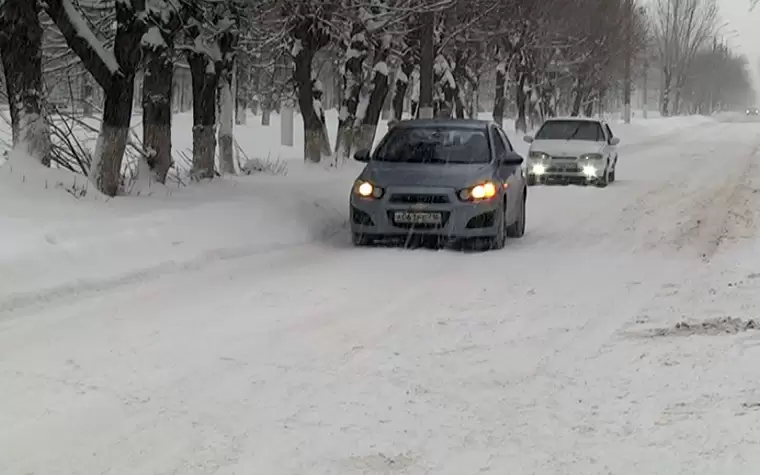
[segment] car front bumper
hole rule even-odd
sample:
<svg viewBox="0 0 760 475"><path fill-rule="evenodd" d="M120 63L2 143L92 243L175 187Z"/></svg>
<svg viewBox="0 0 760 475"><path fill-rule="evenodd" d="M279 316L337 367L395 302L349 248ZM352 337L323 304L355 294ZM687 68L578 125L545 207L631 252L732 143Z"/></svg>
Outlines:
<svg viewBox="0 0 760 475"><path fill-rule="evenodd" d="M386 189L384 195L379 199L367 199L351 194L350 201L350 228L352 233L378 237L400 237L412 234L419 235L438 236L454 240L481 237L491 237L496 236L504 218L500 216L502 199L499 194L494 199L474 203L460 201L455 190L447 188L419 187L391 187ZM396 212L423 213L440 213L441 223L421 223L411 224L396 222Z"/></svg>
<svg viewBox="0 0 760 475"><path fill-rule="evenodd" d="M603 178L605 173L605 168L603 163L594 162L588 163L579 163L576 162L564 164L540 163L529 164L526 172L530 181L541 183L554 182L592 182L597 181Z"/></svg>

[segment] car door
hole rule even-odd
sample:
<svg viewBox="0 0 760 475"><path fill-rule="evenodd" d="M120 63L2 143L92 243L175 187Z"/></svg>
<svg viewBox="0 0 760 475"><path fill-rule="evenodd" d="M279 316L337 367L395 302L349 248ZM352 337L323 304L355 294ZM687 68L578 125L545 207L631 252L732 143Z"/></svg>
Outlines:
<svg viewBox="0 0 760 475"><path fill-rule="evenodd" d="M503 165L499 164L498 169L499 177L506 187L507 204L515 204L520 197L520 186L523 170L521 166L507 165ZM494 137L495 150L497 159L501 159L514 151L506 135L502 129L494 126L492 130ZM510 223L517 218L516 213L517 207L508 205L507 216Z"/></svg>
<svg viewBox="0 0 760 475"><path fill-rule="evenodd" d="M611 144L612 139L615 137L608 123L604 124L605 131L607 135L607 147L609 151L611 159L611 165L613 170L616 169L616 166L618 158L618 153L617 146Z"/></svg>

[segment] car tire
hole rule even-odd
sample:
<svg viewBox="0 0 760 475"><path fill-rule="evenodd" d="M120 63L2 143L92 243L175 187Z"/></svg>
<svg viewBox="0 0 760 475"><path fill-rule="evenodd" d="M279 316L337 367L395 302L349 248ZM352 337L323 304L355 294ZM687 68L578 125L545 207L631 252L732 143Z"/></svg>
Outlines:
<svg viewBox="0 0 760 475"><path fill-rule="evenodd" d="M528 175L527 178L527 186L533 186L537 185L537 177L534 175Z"/></svg>
<svg viewBox="0 0 760 475"><path fill-rule="evenodd" d="M615 182L616 178L616 172L615 168L613 168L609 175L609 183L611 183Z"/></svg>
<svg viewBox="0 0 760 475"><path fill-rule="evenodd" d="M609 173L607 169L605 169L605 172L603 176L596 181L595 185L600 188L604 188L607 187L610 181L609 177Z"/></svg>
<svg viewBox="0 0 760 475"><path fill-rule="evenodd" d="M499 250L504 248L506 244L507 224L506 225L507 213L507 208L506 203L504 203L501 210L501 218L499 227L496 236L490 238L488 244L489 250Z"/></svg>
<svg viewBox="0 0 760 475"><path fill-rule="evenodd" d="M359 247L368 246L374 243L374 239L366 234L360 233L352 233L352 244Z"/></svg>
<svg viewBox="0 0 760 475"><path fill-rule="evenodd" d="M526 198L524 193L522 201L521 208L518 215L518 219L513 223L507 227L506 232L507 237L512 238L521 238L524 236L526 227Z"/></svg>

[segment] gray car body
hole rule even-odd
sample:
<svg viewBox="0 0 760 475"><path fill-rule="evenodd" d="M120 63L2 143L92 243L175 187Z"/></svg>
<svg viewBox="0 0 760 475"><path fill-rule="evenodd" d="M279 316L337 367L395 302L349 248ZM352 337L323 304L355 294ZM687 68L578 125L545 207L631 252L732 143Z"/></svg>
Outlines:
<svg viewBox="0 0 760 475"><path fill-rule="evenodd" d="M522 157L515 153L505 133L492 122L474 120L413 120L400 122L395 127L466 127L479 128L488 132L490 156L489 163L465 164L428 164L375 161L372 155L356 181L367 181L385 191L381 198L364 198L351 191L350 198L351 217L350 226L353 234L374 238L397 237L412 234L441 236L452 240L483 237L494 238L500 233L500 227L514 223L524 214L524 201L527 196L527 189L521 164ZM393 215L396 211L439 212L445 217L442 226L408 226L394 224ZM498 185L497 196L491 199L477 202L464 201L459 198L458 191L490 181ZM497 157L495 140L502 140L507 152L503 157ZM473 226L473 219L478 222L478 216L494 216L493 220L483 218L479 226ZM508 166L504 161L512 161Z"/></svg>

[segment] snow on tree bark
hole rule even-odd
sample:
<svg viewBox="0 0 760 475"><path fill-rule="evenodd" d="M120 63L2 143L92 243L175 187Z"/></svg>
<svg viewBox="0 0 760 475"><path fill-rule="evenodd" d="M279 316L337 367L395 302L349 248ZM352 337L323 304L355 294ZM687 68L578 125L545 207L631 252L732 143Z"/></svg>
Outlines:
<svg viewBox="0 0 760 475"><path fill-rule="evenodd" d="M195 179L213 178L215 174L215 163L216 141L215 135L216 117L216 95L218 83L218 75L214 61L201 51L191 51L188 55L188 62L190 66L193 94L193 162L191 176Z"/></svg>
<svg viewBox="0 0 760 475"><path fill-rule="evenodd" d="M247 122L247 116L249 101L251 95L250 78L250 65L248 62L238 61L235 73L236 73L235 104L235 121L237 125L245 125Z"/></svg>
<svg viewBox="0 0 760 475"><path fill-rule="evenodd" d="M415 66L413 53L410 51L403 56L400 69L396 72L394 92L392 100L392 117L396 120L401 120L403 116L405 97L409 89L410 77L414 70Z"/></svg>
<svg viewBox="0 0 760 475"><path fill-rule="evenodd" d="M60 29L69 46L79 57L87 69L104 90L105 102L101 129L92 158L89 178L98 190L109 196L114 196L118 193L121 182L121 167L128 137L133 104L135 72L141 56L140 41L144 31L144 12L136 10L136 5L144 7L144 3L121 0L116 2L116 33L113 52L108 51L89 28L87 22L69 0L46 0L43 5L46 11Z"/></svg>
<svg viewBox="0 0 760 475"><path fill-rule="evenodd" d="M22 0L6 0L0 3L0 57L4 73L11 118L13 145L14 149L21 149L25 155L44 165L49 165L50 137L43 106L43 89L41 56L42 40L42 29L39 19L39 8L36 1Z"/></svg>
<svg viewBox="0 0 760 475"><path fill-rule="evenodd" d="M297 89L298 103L304 125L304 160L316 163L320 163L323 147L323 124L321 114L314 107L315 98L312 77L312 61L316 50L307 45L303 46L301 40L297 39L293 51L295 65L294 72L294 79Z"/></svg>
<svg viewBox="0 0 760 475"><path fill-rule="evenodd" d="M343 83L343 96L341 101L336 148L336 160L347 160L353 151L356 118L363 82L363 69L364 63L369 53L369 44L367 40L367 32L363 23L356 21L352 27L350 42L345 54L345 62L342 67Z"/></svg>
<svg viewBox="0 0 760 475"><path fill-rule="evenodd" d="M381 45L377 49L374 60L373 73L373 78L366 110L361 120L360 133L356 145L357 149L371 149L375 138L377 127L386 97L389 91L389 71L388 64L391 48L391 39L390 35L386 35L382 40ZM360 120L357 114L357 121Z"/></svg>
<svg viewBox="0 0 760 475"><path fill-rule="evenodd" d="M240 174L235 154L234 139L234 100L232 90L232 86L235 72L236 50L238 43L238 31L236 17L233 12L226 12L227 14L220 17L216 28L219 32L218 43L221 58L219 74L220 98L220 118L219 131L220 173L225 174Z"/></svg>
<svg viewBox="0 0 760 475"><path fill-rule="evenodd" d="M168 172L172 165L172 149L171 128L172 120L173 66L174 42L171 32L179 20L173 13L165 14L166 10L158 9L163 5L152 5L157 10L147 12L154 23L147 31L141 40L143 51L143 82L142 95L143 117L143 139L150 179L164 184Z"/></svg>
<svg viewBox="0 0 760 475"><path fill-rule="evenodd" d="M500 61L496 67L495 90L493 112L493 118L494 122L501 126L503 124L505 109L506 95L507 65L506 61Z"/></svg>

